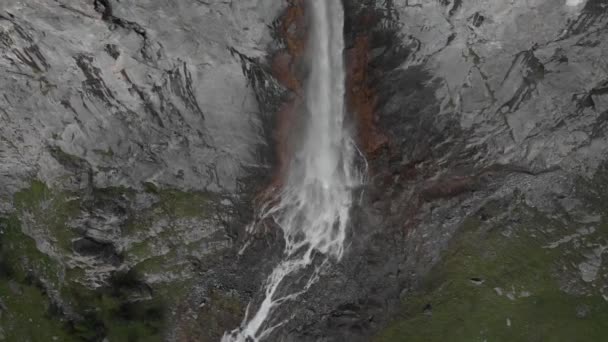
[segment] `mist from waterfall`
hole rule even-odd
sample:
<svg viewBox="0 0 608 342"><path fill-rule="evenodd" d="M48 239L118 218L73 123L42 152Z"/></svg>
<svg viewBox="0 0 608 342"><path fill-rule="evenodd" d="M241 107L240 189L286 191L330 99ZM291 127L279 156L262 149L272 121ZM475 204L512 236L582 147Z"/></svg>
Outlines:
<svg viewBox="0 0 608 342"><path fill-rule="evenodd" d="M245 317L240 327L224 335L222 342L261 341L271 334L273 330L287 322L291 317L274 317L275 310L283 303L294 299L309 289L320 278L320 272L332 262L339 261L343 254L349 213L353 200L353 189L362 183L362 173L354 165L358 151L344 123L345 106L344 102L345 88L345 76L343 56L344 44L343 34L344 14L340 0L308 0L311 20L308 53L311 68L306 88L306 127L302 138L292 159L285 184L277 201L262 210L260 219L272 219L283 231L286 246L281 262L276 266L264 285L264 300L258 304L250 303Z"/></svg>

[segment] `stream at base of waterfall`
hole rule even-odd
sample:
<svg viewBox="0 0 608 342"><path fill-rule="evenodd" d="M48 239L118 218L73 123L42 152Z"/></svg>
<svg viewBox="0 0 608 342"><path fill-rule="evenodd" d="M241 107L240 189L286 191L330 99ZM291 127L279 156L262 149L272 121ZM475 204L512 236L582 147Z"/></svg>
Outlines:
<svg viewBox="0 0 608 342"><path fill-rule="evenodd" d="M341 1L309 0L308 4L310 13L311 29L308 50L310 73L307 80L305 98L306 108L306 124L304 134L298 143L288 171L287 180L276 201L261 209L258 220L272 219L282 230L285 241L285 249L281 261L274 269L263 285L264 297L260 303L250 303L241 326L230 332L225 332L222 342L240 342L263 341L278 327L286 323L291 317L284 315L277 317L273 315L278 307L304 293L319 279L321 271L332 263L340 260L343 254L349 215L354 196L353 189L361 185L364 172L355 166L355 159L362 158L344 121L345 103L344 41L343 36L344 14Z"/></svg>

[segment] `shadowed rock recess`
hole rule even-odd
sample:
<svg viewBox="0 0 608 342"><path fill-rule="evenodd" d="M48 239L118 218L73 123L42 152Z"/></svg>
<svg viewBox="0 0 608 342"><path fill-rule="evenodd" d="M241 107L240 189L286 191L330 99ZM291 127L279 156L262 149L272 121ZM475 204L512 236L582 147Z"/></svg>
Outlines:
<svg viewBox="0 0 608 342"><path fill-rule="evenodd" d="M283 238L273 222L260 222L247 231L261 205L281 188L297 131L306 74L307 11L306 0L250 0L228 1L176 0L28 0L2 0L0 14L0 341L216 341L240 324L248 303L259 303L263 282L281 258ZM292 318L265 340L270 341L604 341L608 332L608 218L608 0L343 0L345 16L346 103L359 145L369 164L367 181L352 212L344 256L296 301L284 303L275 314Z"/></svg>

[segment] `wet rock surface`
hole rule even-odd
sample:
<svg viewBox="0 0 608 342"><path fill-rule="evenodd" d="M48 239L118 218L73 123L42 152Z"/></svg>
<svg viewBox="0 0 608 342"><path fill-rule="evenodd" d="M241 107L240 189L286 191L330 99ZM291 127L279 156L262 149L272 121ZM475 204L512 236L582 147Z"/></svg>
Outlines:
<svg viewBox="0 0 608 342"><path fill-rule="evenodd" d="M602 259L604 241L602 210L594 209L592 187L602 187L607 144L601 132L605 108L593 104L602 101L602 85L607 76L603 57L607 48L600 37L605 33L605 3L590 1L575 5L545 1L501 3L476 1L421 1L366 3L346 1L349 49L356 49L362 36L374 37L366 48L369 60L365 86L373 91L374 127L358 127L382 132L388 140L370 156L370 181L362 196L360 207L355 208L351 241L344 259L296 304L290 307L296 318L277 334L276 340L295 341L377 340L382 341L507 340L592 340L601 338L608 328L602 321L606 314ZM585 316L577 329L567 328L569 321ZM591 304L593 315L580 314Z"/></svg>
<svg viewBox="0 0 608 342"><path fill-rule="evenodd" d="M289 134L306 69L302 62L306 25L302 1L209 1L6 1L0 6L0 248L0 340L36 340L35 330L60 341L144 340L215 341L240 323L249 300L258 301L260 285L281 257L282 237L269 221L247 231L256 209L279 184L290 151ZM359 143L369 159L369 182L359 193L344 259L329 269L309 291L280 309L279 314L294 317L269 339L279 341L601 340L608 330L605 208L608 96L608 4L605 0L463 1L344 1L349 115L357 125Z"/></svg>

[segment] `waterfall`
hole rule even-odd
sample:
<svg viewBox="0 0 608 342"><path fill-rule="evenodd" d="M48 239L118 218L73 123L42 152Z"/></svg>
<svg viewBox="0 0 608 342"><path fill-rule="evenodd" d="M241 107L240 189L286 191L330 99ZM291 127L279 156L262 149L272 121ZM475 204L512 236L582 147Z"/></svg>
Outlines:
<svg viewBox="0 0 608 342"><path fill-rule="evenodd" d="M309 0L311 20L311 33L308 45L308 53L311 68L306 87L306 127L302 138L292 159L285 184L276 203L264 209L261 215L262 219L271 218L282 229L286 245L282 260L275 268L264 284L265 296L252 317L248 317L253 306L252 302L240 327L224 335L222 342L262 341L275 329L288 321L290 317L274 317L273 313L283 303L293 299L305 292L319 279L321 270L342 258L350 209L353 201L353 188L361 184L362 175L353 164L358 151L344 123L345 106L344 102L345 86L345 76L343 56L344 43L343 36L344 14L340 0Z"/></svg>

